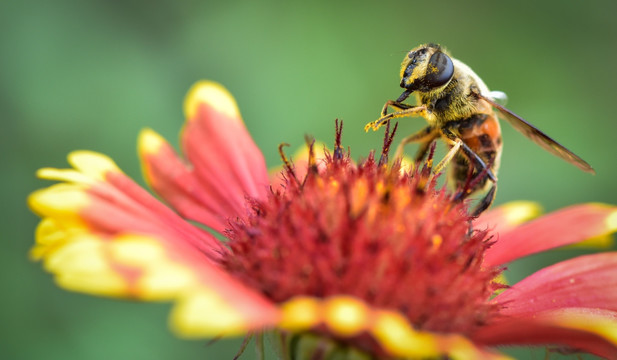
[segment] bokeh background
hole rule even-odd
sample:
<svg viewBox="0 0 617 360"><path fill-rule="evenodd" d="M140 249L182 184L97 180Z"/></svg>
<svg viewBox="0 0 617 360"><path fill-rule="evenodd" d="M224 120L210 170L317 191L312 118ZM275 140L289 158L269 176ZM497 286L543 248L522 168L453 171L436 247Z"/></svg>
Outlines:
<svg viewBox="0 0 617 360"><path fill-rule="evenodd" d="M382 132L365 134L362 126L376 118L384 102L400 95L398 67L407 50L422 42L439 42L479 73L491 89L508 92L509 107L593 164L598 176L591 176L546 153L503 123L505 145L496 204L519 199L537 200L549 211L582 201L617 203L615 154L617 149L617 122L614 116L617 42L617 1L568 2L564 1L386 1L365 3L358 1L158 1L7 0L0 2L0 144L2 204L2 249L0 253L0 359L232 359L241 341L227 339L208 346L207 342L176 340L166 327L168 304L145 304L102 299L66 292L55 287L51 277L26 258L37 220L24 205L28 193L47 184L34 178L35 169L45 166L65 167L65 155L73 149L91 149L109 154L130 176L141 178L135 148L136 135L142 127L152 127L177 145L177 133L182 123L181 101L192 82L205 78L222 82L236 97L248 127L271 167L279 164L277 145L283 141L300 148L306 133L331 143L335 117L345 120L344 141L357 159L381 144ZM513 263L511 279L516 280L544 265L575 254L564 250ZM421 119L402 119L399 134L410 133L425 125ZM543 359L545 350L516 349L509 352L519 358ZM242 359L255 358L251 347Z"/></svg>

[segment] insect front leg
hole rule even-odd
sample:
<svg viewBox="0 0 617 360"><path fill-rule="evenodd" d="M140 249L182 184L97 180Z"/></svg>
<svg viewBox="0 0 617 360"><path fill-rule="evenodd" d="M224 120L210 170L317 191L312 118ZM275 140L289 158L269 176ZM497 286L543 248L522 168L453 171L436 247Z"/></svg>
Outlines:
<svg viewBox="0 0 617 360"><path fill-rule="evenodd" d="M388 100L384 105L381 112L381 117L387 116L388 112L388 108L391 107L397 111L402 111L413 107L412 105L401 103L397 101L393 100Z"/></svg>
<svg viewBox="0 0 617 360"><path fill-rule="evenodd" d="M384 115L378 119L370 123L365 126L365 132L371 129L376 130L380 128L383 124L390 120L397 118L404 117L421 116L425 116L427 107L425 105L417 106L411 106L404 104L398 104L401 105L409 106L409 107L396 112Z"/></svg>

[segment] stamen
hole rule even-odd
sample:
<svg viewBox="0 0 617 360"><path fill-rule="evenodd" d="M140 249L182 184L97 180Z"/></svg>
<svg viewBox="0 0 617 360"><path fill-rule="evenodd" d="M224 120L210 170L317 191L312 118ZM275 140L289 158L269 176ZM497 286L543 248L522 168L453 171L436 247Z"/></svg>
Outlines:
<svg viewBox="0 0 617 360"><path fill-rule="evenodd" d="M334 155L333 157L335 161L338 160L342 160L344 157L343 148L341 144L342 144L342 139L343 121L338 119L335 119L335 138Z"/></svg>
<svg viewBox="0 0 617 360"><path fill-rule="evenodd" d="M428 171L429 173L432 172L433 163L434 155L436 147L436 142L433 142L430 147L428 157L426 162L423 168L423 172Z"/></svg>
<svg viewBox="0 0 617 360"><path fill-rule="evenodd" d="M398 121L395 125L393 130L391 134L389 133L390 127L390 122L388 122L386 126L385 132L384 135L384 143L382 149L381 155L378 164L380 166L386 165L388 162L388 156L393 139L395 134L398 127Z"/></svg>
<svg viewBox="0 0 617 360"><path fill-rule="evenodd" d="M310 176L314 176L318 174L318 169L314 149L315 139L307 135L305 137L305 141L309 151L308 158L308 164L307 173L303 181L302 187L306 183Z"/></svg>
<svg viewBox="0 0 617 360"><path fill-rule="evenodd" d="M307 135L306 137L305 135L305 141L309 151L308 163L309 171L313 171L315 172L317 171L317 167L316 160L314 150L315 139Z"/></svg>
<svg viewBox="0 0 617 360"><path fill-rule="evenodd" d="M283 150L283 147L287 147L291 146L287 143L281 143L278 148L280 156L283 162L283 166L285 171L294 179L297 184L300 184L298 180L294 170L293 165L289 159L288 159Z"/></svg>
<svg viewBox="0 0 617 360"><path fill-rule="evenodd" d="M436 147L436 142L433 142L430 147L428 157L421 170L419 170L417 175L418 177L418 181L416 187L416 191L420 193L426 192L427 184L431 183L435 178L432 173L434 155Z"/></svg>

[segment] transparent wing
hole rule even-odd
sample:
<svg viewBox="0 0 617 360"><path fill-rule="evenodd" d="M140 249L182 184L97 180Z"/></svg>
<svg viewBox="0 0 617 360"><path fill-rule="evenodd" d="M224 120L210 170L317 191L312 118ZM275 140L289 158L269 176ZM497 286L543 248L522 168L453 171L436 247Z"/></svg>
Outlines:
<svg viewBox="0 0 617 360"><path fill-rule="evenodd" d="M490 91L489 96L491 98L496 102L503 106L506 106L507 104L508 99L507 94L501 91Z"/></svg>
<svg viewBox="0 0 617 360"><path fill-rule="evenodd" d="M532 125L523 119L495 101L491 97L485 96L477 92L476 95L480 98L486 101L496 108L505 120L506 120L518 131L549 152L576 166L583 171L590 173L595 174L594 169L587 162Z"/></svg>

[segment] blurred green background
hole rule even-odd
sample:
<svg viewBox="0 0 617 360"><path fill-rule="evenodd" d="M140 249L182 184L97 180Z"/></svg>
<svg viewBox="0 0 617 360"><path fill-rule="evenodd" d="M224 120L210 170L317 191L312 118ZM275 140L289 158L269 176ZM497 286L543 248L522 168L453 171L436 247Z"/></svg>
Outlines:
<svg viewBox="0 0 617 360"><path fill-rule="evenodd" d="M590 176L545 152L503 123L505 145L496 204L519 199L537 200L548 210L588 201L617 203L615 158L617 126L614 115L617 42L617 2L511 1L428 2L424 1L341 2L199 1L7 1L0 2L0 108L2 112L0 148L2 163L2 241L0 281L0 359L232 359L240 340L225 340L209 346L205 341L184 341L173 338L165 325L169 305L122 302L65 292L55 287L50 276L26 258L38 219L25 208L26 194L47 184L34 178L35 169L45 166L65 167L65 155L73 149L93 149L110 155L131 177L141 178L135 148L136 135L142 127L152 127L177 145L177 133L183 121L181 107L184 94L195 80L206 78L222 82L235 95L248 127L271 167L278 164L277 145L284 141L301 147L305 133L331 143L335 117L345 120L344 142L357 159L381 144L383 132L364 134L363 125L377 117L384 102L400 95L398 72L401 59L410 48L424 42L439 42L474 69L492 89L508 92L509 107L590 162L599 174ZM512 264L514 281L542 266L575 253L559 251L551 255L537 256ZM422 119L402 119L399 134L410 133L424 125ZM510 353L522 358L543 359L545 350L518 349ZM242 358L255 358L251 349Z"/></svg>

